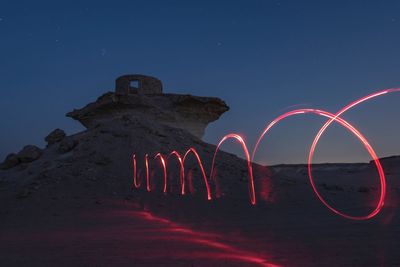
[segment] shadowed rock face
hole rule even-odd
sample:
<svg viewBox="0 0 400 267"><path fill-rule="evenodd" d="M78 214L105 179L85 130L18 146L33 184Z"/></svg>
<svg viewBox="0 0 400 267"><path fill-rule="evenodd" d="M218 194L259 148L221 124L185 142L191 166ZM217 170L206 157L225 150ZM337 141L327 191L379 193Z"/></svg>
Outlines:
<svg viewBox="0 0 400 267"><path fill-rule="evenodd" d="M205 129L209 123L215 121L225 112L230 109L225 102L218 98L206 97L201 97L189 95L168 94L148 95L137 94L123 95L118 95L110 92L101 96L94 102L89 104L83 108L69 112L67 116L79 121L87 128L90 129L116 119L125 118L146 118L147 120L173 127L186 130L197 137L201 138L204 135Z"/></svg>

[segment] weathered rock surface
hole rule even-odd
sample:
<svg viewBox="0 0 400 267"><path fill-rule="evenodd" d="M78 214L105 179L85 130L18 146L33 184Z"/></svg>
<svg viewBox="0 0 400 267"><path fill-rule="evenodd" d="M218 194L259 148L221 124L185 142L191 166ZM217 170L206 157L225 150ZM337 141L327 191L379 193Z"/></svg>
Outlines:
<svg viewBox="0 0 400 267"><path fill-rule="evenodd" d="M48 145L56 144L55 143L59 142L64 139L66 135L64 131L60 129L56 128L58 129L53 130L49 135L45 137L45 141L49 144Z"/></svg>
<svg viewBox="0 0 400 267"><path fill-rule="evenodd" d="M66 138L62 141L61 141L58 147L58 152L62 153L66 153L70 151L75 148L78 143L78 141L71 138Z"/></svg>
<svg viewBox="0 0 400 267"><path fill-rule="evenodd" d="M171 94L153 95L146 95L134 94L122 96L110 92L101 96L93 103L89 104L83 108L68 113L67 116L77 120L89 129L93 128L99 125L107 123L112 120L116 120L122 118L142 118L176 128L183 129L200 138L204 135L205 129L209 123L215 121L225 112L230 109L225 102L218 98Z"/></svg>
<svg viewBox="0 0 400 267"><path fill-rule="evenodd" d="M1 169L7 170L8 169L12 168L20 163L18 157L15 153L10 153L12 154L9 154L1 165Z"/></svg>
<svg viewBox="0 0 400 267"><path fill-rule="evenodd" d="M109 122L113 120L132 118L144 118L158 124L162 124L176 128L183 129L200 138L204 135L205 129L209 123L215 121L225 112L230 109L225 102L218 98L208 97L201 97L189 95L167 94L162 94L162 85L161 81L154 77L136 74L131 75L123 75L116 79L115 93L110 92L101 96L93 103L91 103L84 107L68 113L67 116L79 121L87 128L90 129ZM131 86L131 82L137 82L137 87Z"/></svg>
<svg viewBox="0 0 400 267"><path fill-rule="evenodd" d="M42 153L42 150L36 146L32 145L27 145L17 154L18 160L23 163L28 163L36 160L41 157Z"/></svg>

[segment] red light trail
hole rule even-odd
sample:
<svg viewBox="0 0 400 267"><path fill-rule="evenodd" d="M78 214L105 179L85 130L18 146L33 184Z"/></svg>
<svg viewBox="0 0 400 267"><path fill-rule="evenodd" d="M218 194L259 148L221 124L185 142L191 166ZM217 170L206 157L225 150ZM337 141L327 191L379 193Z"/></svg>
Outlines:
<svg viewBox="0 0 400 267"><path fill-rule="evenodd" d="M256 194L252 164L260 143L268 132L278 123L291 116L310 113L328 118L328 120L321 128L316 135L309 150L308 161L308 174L310 183L314 192L321 203L334 213L345 218L353 220L365 220L373 218L380 212L383 207L386 194L386 179L383 168L376 153L366 138L352 125L340 117L344 113L360 104L377 97L396 92L400 92L400 88L394 88L381 91L365 96L347 105L335 114L325 111L317 109L298 109L287 112L279 116L268 124L258 139L250 156L248 148L244 140L240 135L232 133L225 135L218 144L214 153L210 173L207 177L201 158L195 148L189 148L182 157L180 153L174 150L168 156L167 160L172 156L176 157L180 166L180 178L181 194L185 195L185 177L186 175L184 167L186 159L190 154L194 155L202 174L207 193L207 199L212 201L212 194L209 182L213 178L217 154L222 144L226 141L232 139L240 144L244 152L248 170L250 202L252 205L256 205ZM343 213L331 206L322 196L319 192L314 181L312 170L312 162L316 147L321 137L332 122L336 122L349 131L362 143L370 155L377 169L380 183L380 195L375 207L369 214L362 216L354 216ZM164 180L163 192L167 193L167 162L161 153L157 153L154 158L159 158L163 168ZM136 156L134 153L132 157L134 173L132 187L140 188L140 184L137 178L137 167ZM151 191L150 177L149 172L149 157L147 153L145 156L146 178L147 191Z"/></svg>
<svg viewBox="0 0 400 267"><path fill-rule="evenodd" d="M193 246L194 244L206 246L214 251L212 252L191 252L189 256L192 258L196 258L219 259L226 259L235 260L241 262L254 264L255 266L272 267L277 267L278 265L271 263L256 253L238 248L218 240L219 239L219 235L211 233L195 231L189 228L177 224L167 219L160 217L158 217L147 211L143 211L141 212L138 211L130 213L137 217L145 219L151 223L159 223L162 227L158 230L175 235L171 239L183 242L187 242Z"/></svg>

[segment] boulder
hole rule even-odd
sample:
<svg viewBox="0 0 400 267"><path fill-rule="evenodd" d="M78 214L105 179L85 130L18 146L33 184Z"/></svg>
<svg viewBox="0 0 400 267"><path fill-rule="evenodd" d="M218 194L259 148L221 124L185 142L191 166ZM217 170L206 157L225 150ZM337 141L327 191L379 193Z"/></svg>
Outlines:
<svg viewBox="0 0 400 267"><path fill-rule="evenodd" d="M54 130L49 134L49 135L45 137L45 141L50 145L57 143L61 141L65 138L66 134L65 133L62 129L58 129L58 128Z"/></svg>
<svg viewBox="0 0 400 267"><path fill-rule="evenodd" d="M20 162L16 154L14 153L10 153L12 154L9 154L1 165L1 169L8 169L12 168L20 163Z"/></svg>
<svg viewBox="0 0 400 267"><path fill-rule="evenodd" d="M39 148L33 145L27 145L29 146L25 146L17 155L18 161L24 163L28 163L36 160L41 157L42 153L42 150Z"/></svg>

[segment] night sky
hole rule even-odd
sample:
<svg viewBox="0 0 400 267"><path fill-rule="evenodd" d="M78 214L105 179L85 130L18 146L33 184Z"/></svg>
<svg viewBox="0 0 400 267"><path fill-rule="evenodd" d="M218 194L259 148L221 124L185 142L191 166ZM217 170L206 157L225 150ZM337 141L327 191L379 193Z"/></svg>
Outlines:
<svg viewBox="0 0 400 267"><path fill-rule="evenodd" d="M400 86L400 1L151 1L13 1L1 0L0 5L0 112L1 116L0 157L4 158L9 152L18 152L26 143L45 147L44 137L53 129L60 128L71 134L84 129L79 123L65 117L65 113L93 101L104 92L114 90L114 79L121 74L140 73L155 76L163 81L165 92L221 97L232 109L219 120L209 126L204 140L215 144L226 133L235 132L243 134L251 147L265 125L283 112L296 108L313 107L335 112L349 102L377 90ZM400 95L393 94L363 105L343 116L366 136L381 157L400 154L400 104ZM304 162L313 136L325 119L310 115L289 119L273 130L270 137L264 141L257 159L264 163L285 163ZM339 126L334 126L322 140L315 158L319 162L369 161L368 155L355 138ZM224 145L224 149L242 154L234 143Z"/></svg>

